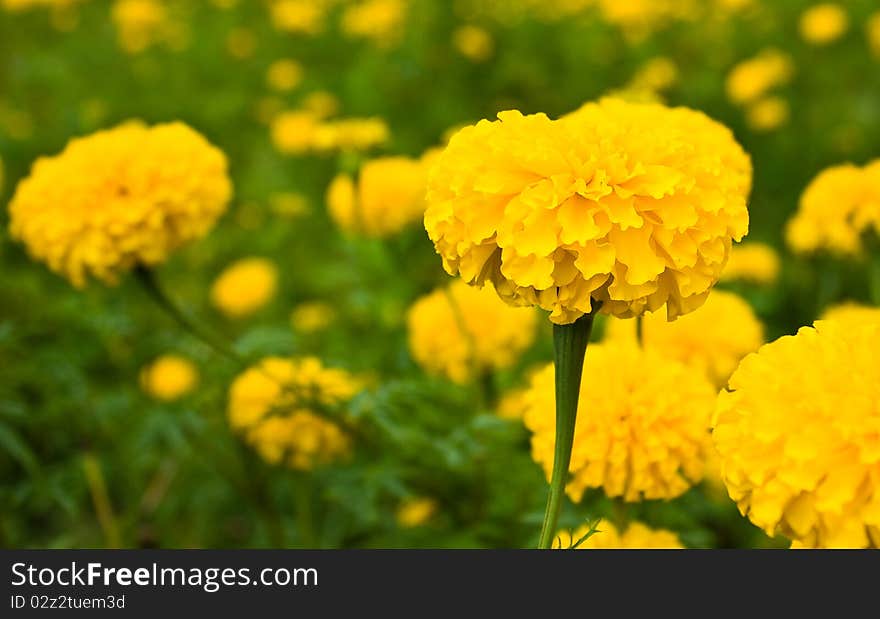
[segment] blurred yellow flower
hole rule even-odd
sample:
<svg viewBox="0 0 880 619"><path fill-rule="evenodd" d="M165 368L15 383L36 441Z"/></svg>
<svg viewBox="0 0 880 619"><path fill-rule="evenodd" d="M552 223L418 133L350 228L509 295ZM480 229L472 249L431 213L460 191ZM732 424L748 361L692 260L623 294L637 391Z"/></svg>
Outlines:
<svg viewBox="0 0 880 619"><path fill-rule="evenodd" d="M336 461L350 452L350 437L333 418L339 416L340 410L360 389L358 382L344 370L325 368L318 359L311 357L289 359L269 357L240 374L230 386L228 416L231 427L269 463L286 465L299 470L310 470L319 465Z"/></svg>
<svg viewBox="0 0 880 619"><path fill-rule="evenodd" d="M317 34L323 30L325 15L331 4L331 0L273 0L270 5L270 13L273 26L279 31L312 35Z"/></svg>
<svg viewBox="0 0 880 619"><path fill-rule="evenodd" d="M485 120L456 134L430 170L425 225L447 272L477 286L491 280L501 297L514 305L537 305L551 312L550 321L566 325L591 312L593 298L602 302L601 312L627 318L665 306L670 319L700 307L723 269L732 241L741 239L748 227L746 199L751 187L751 161L727 128L690 109L603 99L554 122L542 114L524 116L517 111L502 112L494 123Z"/></svg>
<svg viewBox="0 0 880 619"><path fill-rule="evenodd" d="M880 308L851 302L846 302L826 308L821 317L821 320L840 322L851 325L859 325L880 324Z"/></svg>
<svg viewBox="0 0 880 619"><path fill-rule="evenodd" d="M110 14L117 31L119 43L123 50L129 53L138 53L143 51L160 40L162 36L162 29L166 26L168 17L165 5L159 0L115 0Z"/></svg>
<svg viewBox="0 0 880 619"><path fill-rule="evenodd" d="M709 441L709 423L715 399L715 389L702 373L663 356L656 350L639 348L631 342L615 341L589 345L587 350L581 387L567 494L577 503L588 488L602 488L608 497L621 497L627 502L675 498L701 479ZM544 468L549 480L554 456L555 424L554 367L549 365L533 377L524 422L532 434L532 458Z"/></svg>
<svg viewBox="0 0 880 619"><path fill-rule="evenodd" d="M743 105L756 101L773 88L788 83L793 73L793 62L788 55L778 50L770 48L763 51L753 58L740 62L729 73L726 80L726 90L728 98L735 104Z"/></svg>
<svg viewBox="0 0 880 619"><path fill-rule="evenodd" d="M795 336L785 336L745 358L730 380L729 390L720 393L715 414L713 437L722 460L722 473L730 495L738 504L740 511L770 536L781 533L808 548L880 548L880 407L880 362L880 324L861 324L820 320L812 327L802 327Z"/></svg>
<svg viewBox="0 0 880 619"><path fill-rule="evenodd" d="M459 53L474 62L483 62L490 58L494 50L494 42L489 32L483 28L470 24L459 26L453 33L453 44Z"/></svg>
<svg viewBox="0 0 880 619"><path fill-rule="evenodd" d="M164 262L173 250L206 234L226 208L232 192L225 155L198 133L181 123L162 124L151 127L132 122L82 138L72 139L59 156L39 158L34 164L30 175L19 183L9 207L11 236L23 242L32 257L46 263L51 270L64 276L78 287L84 286L88 274L108 283L115 283L119 275L137 265L152 266Z"/></svg>
<svg viewBox="0 0 880 619"><path fill-rule="evenodd" d="M267 71L266 78L267 84L274 90L282 92L287 92L296 88L302 80L303 76L303 71L302 67L299 63L292 59L285 58L274 61L269 67Z"/></svg>
<svg viewBox="0 0 880 619"><path fill-rule="evenodd" d="M386 157L366 161L361 168L356 182L344 172L333 179L327 190L327 208L332 219L344 232L372 237L384 237L397 233L407 225L420 220L424 216L427 172L421 161L404 157Z"/></svg>
<svg viewBox="0 0 880 619"><path fill-rule="evenodd" d="M300 110L282 112L272 119L270 130L273 143L280 152L286 154L303 154L311 151L354 150L365 150L386 141L389 136L388 128L384 121L378 118L356 118L325 121L313 111Z"/></svg>
<svg viewBox="0 0 880 619"><path fill-rule="evenodd" d="M508 367L516 362L520 354L532 344L535 335L536 317L533 311L525 308L512 308L498 299L490 285L482 289L471 287L460 281L455 281L448 287L436 290L418 299L409 310L407 318L409 347L415 361L427 372L444 376L457 383L466 383L492 371Z"/></svg>
<svg viewBox="0 0 880 619"><path fill-rule="evenodd" d="M799 31L803 39L809 43L816 45L823 45L831 43L838 39L847 31L849 24L849 18L844 8L838 4L832 3L821 3L811 7L802 13L799 23Z"/></svg>
<svg viewBox="0 0 880 619"><path fill-rule="evenodd" d="M338 99L330 92L320 90L307 94L302 101L302 108L307 111L322 119L335 115L338 111L340 106Z"/></svg>
<svg viewBox="0 0 880 619"><path fill-rule="evenodd" d="M301 333L313 333L321 331L330 326L334 321L336 317L336 311L333 305L325 302L317 301L301 303L294 308L290 317L292 329Z"/></svg>
<svg viewBox="0 0 880 619"><path fill-rule="evenodd" d="M277 290L278 272L276 265L268 259L256 257L241 259L226 267L214 282L211 288L211 303L227 317L240 318L252 314L263 307L272 300Z"/></svg>
<svg viewBox="0 0 880 619"><path fill-rule="evenodd" d="M272 117L270 130L273 143L278 151L285 154L301 154L309 151L313 147L315 134L320 120L314 113L307 111L285 111Z"/></svg>
<svg viewBox="0 0 880 619"><path fill-rule="evenodd" d="M798 211L789 221L786 228L786 241L795 252L803 254L813 253L822 250L838 255L856 256L863 252L862 235L872 230L880 235L880 158L862 168L849 164L830 167L820 173L808 186L801 197Z"/></svg>
<svg viewBox="0 0 880 619"><path fill-rule="evenodd" d="M720 281L725 282L738 280L767 285L772 284L777 280L780 269L780 259L775 249L767 244L756 242L746 242L732 247L728 262L721 275Z"/></svg>
<svg viewBox="0 0 880 619"><path fill-rule="evenodd" d="M496 410L497 415L503 419L516 420L522 420L523 417L528 407L528 388L518 388L508 392L501 397Z"/></svg>
<svg viewBox="0 0 880 619"><path fill-rule="evenodd" d="M749 105L746 114L746 119L750 128L757 132L769 132L777 129L788 122L790 114L790 107L787 101L781 97L773 96L769 96L761 99Z"/></svg>
<svg viewBox="0 0 880 619"><path fill-rule="evenodd" d="M254 31L250 29L242 27L236 27L229 32L226 39L226 48L231 57L238 59L244 59L252 57L256 50L258 43L257 37Z"/></svg>
<svg viewBox="0 0 880 619"><path fill-rule="evenodd" d="M269 203L271 211L276 215L287 218L295 218L305 216L311 214L311 205L309 199L303 194L296 192L283 192L279 193L274 193L269 196Z"/></svg>
<svg viewBox="0 0 880 619"><path fill-rule="evenodd" d="M399 526L403 528L412 528L421 526L428 522L437 512L438 506L435 500L428 497L417 497L408 499L401 503L396 512L396 520Z"/></svg>
<svg viewBox="0 0 880 619"><path fill-rule="evenodd" d="M665 91L676 83L679 73L676 64L670 59L666 57L655 57L643 64L630 81L627 88L636 91L645 91L657 93Z"/></svg>
<svg viewBox="0 0 880 619"><path fill-rule="evenodd" d="M748 303L736 294L715 289L702 307L672 322L667 322L664 315L659 312L644 314L641 325L641 342L643 347L653 350L666 357L676 360L704 373L709 380L718 387L723 387L743 357L759 348L764 342L763 326ZM612 319L606 327L606 338L612 340L624 338L635 341L635 322Z"/></svg>
<svg viewBox="0 0 880 619"><path fill-rule="evenodd" d="M167 354L159 357L141 370L140 377L140 383L143 390L149 395L159 400L166 401L176 400L192 391L198 382L198 371L194 364L188 359L177 355Z"/></svg>
<svg viewBox="0 0 880 619"><path fill-rule="evenodd" d="M622 534L612 523L603 519L598 523L596 531L576 548L580 549L684 549L683 545L676 534L671 531L660 529L652 529L639 522L631 522ZM566 548L567 543L575 543L590 531L590 526L586 525L572 532L563 531L558 534L562 544L562 548Z"/></svg>
<svg viewBox="0 0 880 619"><path fill-rule="evenodd" d="M344 33L352 37L365 38L380 46L385 46L395 42L402 32L408 9L409 0L360 0L349 4L344 10L341 20L341 28Z"/></svg>
<svg viewBox="0 0 880 619"><path fill-rule="evenodd" d="M872 14L866 21L866 35L867 35L870 48L874 56L880 59L880 11L879 11Z"/></svg>

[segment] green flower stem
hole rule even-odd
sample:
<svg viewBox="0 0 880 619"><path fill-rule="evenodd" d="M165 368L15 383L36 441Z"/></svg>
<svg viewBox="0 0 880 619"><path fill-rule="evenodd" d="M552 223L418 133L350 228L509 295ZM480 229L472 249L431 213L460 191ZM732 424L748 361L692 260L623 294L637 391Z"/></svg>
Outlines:
<svg viewBox="0 0 880 619"><path fill-rule="evenodd" d="M877 243L871 250L869 266L869 289L872 303L876 306L880 306L880 243Z"/></svg>
<svg viewBox="0 0 880 619"><path fill-rule="evenodd" d="M554 459L547 504L539 544L540 549L550 549L555 535L568 475L574 436L581 380L585 353L592 329L594 314L583 316L573 323L566 325L554 325L556 428Z"/></svg>
<svg viewBox="0 0 880 619"><path fill-rule="evenodd" d="M137 266L134 271L135 277L153 301L187 332L204 343L217 353L244 367L248 367L248 361L242 356L233 350L230 344L222 337L205 328L191 318L178 307L164 291L155 275L154 271L144 266Z"/></svg>

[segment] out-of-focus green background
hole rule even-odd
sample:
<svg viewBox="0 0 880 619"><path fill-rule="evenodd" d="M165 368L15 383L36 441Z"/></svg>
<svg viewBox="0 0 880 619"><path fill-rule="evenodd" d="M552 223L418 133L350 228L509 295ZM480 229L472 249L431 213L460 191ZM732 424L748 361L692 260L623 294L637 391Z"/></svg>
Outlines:
<svg viewBox="0 0 880 619"><path fill-rule="evenodd" d="M447 130L512 108L558 116L610 91L625 88L644 63L661 55L675 63L679 76L661 95L667 103L697 108L731 127L755 163L750 237L778 248L783 272L772 287L736 285L765 323L768 340L810 323L827 304L844 299L867 301L869 293L860 263L792 257L783 244L783 229L808 181L826 166L845 161L862 164L880 154L880 58L872 54L865 28L875 0L843 1L850 27L840 39L826 46L810 46L798 34L798 19L810 1L644 2L636 23L614 23L596 7L566 9L577 3L410 0L398 39L383 44L344 35L338 21L348 2L334 2L316 34L282 32L272 25L269 2L164 1L176 35L135 54L122 49L110 2L86 0L60 8L12 9L0 0L0 159L4 168L0 216L0 545L7 547L251 547L274 546L369 547L518 547L534 545L543 512L545 478L530 456L526 429L476 405L475 389L428 377L413 363L406 343L405 312L414 299L449 279L419 224L385 241L346 238L324 212L324 192L342 160L332 155L285 156L276 152L260 110L273 106L294 109L309 93L323 89L339 98L341 116L379 116L388 123L393 138L374 153L416 155L441 143ZM178 253L158 273L167 288L186 308L234 340L237 350L249 356L307 354L374 378L377 386L354 400L353 412L386 429L378 446L355 448L352 459L307 474L265 464L234 438L226 423L226 392L238 369L177 328L129 277L113 289L95 283L80 292L27 256L9 237L6 203L36 157L59 152L69 139L134 118L152 123L182 119L227 153L236 191L233 205L210 236ZM630 513L656 527L672 528L691 547L781 546L747 523L723 493L704 483L674 501L634 504ZM792 56L792 80L772 90L790 105L790 119L766 133L748 127L745 110L727 100L724 83L733 66L771 46ZM270 305L245 321L224 319L209 303L210 283L231 260L253 255L271 258L280 268L280 290ZM139 389L139 370L157 356L171 351L194 359L201 375L198 390L181 400L163 405ZM333 305L337 321L328 329L308 336L290 327L290 311L298 303L317 300ZM515 367L495 377L500 391L522 384L525 369L552 358L549 323L543 319L536 342ZM453 44L453 32L466 23L488 31L495 49L482 61L469 60ZM272 92L265 79L268 66L279 58L295 58L305 70L302 82L289 93ZM400 505L412 496L434 499L437 512L421 526L403 527L395 516ZM562 524L569 527L612 512L609 501L596 492L578 506L567 505ZM271 195L295 191L307 199L308 211L292 216L271 208ZM658 6L684 7L663 16Z"/></svg>

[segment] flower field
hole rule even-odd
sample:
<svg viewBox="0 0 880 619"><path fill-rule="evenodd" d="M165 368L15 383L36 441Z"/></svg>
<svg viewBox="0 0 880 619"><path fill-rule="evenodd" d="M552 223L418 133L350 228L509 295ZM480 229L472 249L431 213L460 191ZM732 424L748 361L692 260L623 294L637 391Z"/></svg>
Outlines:
<svg viewBox="0 0 880 619"><path fill-rule="evenodd" d="M880 548L880 6L873 0L505 0L0 0L0 546L12 548Z"/></svg>

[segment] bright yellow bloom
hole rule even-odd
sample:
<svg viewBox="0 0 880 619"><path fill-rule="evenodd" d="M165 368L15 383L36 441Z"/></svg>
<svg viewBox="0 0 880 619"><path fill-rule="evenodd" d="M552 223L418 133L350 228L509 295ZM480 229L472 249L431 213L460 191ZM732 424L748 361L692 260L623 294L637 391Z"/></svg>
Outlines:
<svg viewBox="0 0 880 619"><path fill-rule="evenodd" d="M272 24L279 31L312 35L317 34L323 30L325 15L333 0L273 0L270 6Z"/></svg>
<svg viewBox="0 0 880 619"><path fill-rule="evenodd" d="M448 272L478 286L490 280L501 297L515 305L537 305L551 312L550 321L565 325L590 312L593 298L602 302L601 312L629 318L666 305L670 320L700 307L722 271L733 240L739 240L749 228L746 200L751 184L751 162L728 129L693 110L604 99L554 122L542 114L524 116L517 111L502 112L494 123L485 120L456 134L433 166L429 178L425 226Z"/></svg>
<svg viewBox="0 0 880 619"><path fill-rule="evenodd" d="M868 38L869 45L874 56L880 59L880 11L871 14L866 23L866 34Z"/></svg>
<svg viewBox="0 0 880 619"><path fill-rule="evenodd" d="M455 281L447 288L439 289L418 299L408 311L408 336L410 349L416 362L429 373L442 375L457 383L465 383L485 373L508 367L515 363L521 353L531 345L534 339L536 321L534 312L524 308L512 308L498 299L490 285L482 289L471 287L460 281Z"/></svg>
<svg viewBox="0 0 880 619"><path fill-rule="evenodd" d="M269 86L276 91L287 92L296 88L302 80L303 74L302 66L294 60L290 59L279 59L272 63L267 70L266 79Z"/></svg>
<svg viewBox="0 0 880 619"><path fill-rule="evenodd" d="M405 21L408 8L408 0L361 0L346 7L341 20L341 27L343 32L352 37L365 38L380 46L384 46L394 42L400 35Z"/></svg>
<svg viewBox="0 0 880 619"><path fill-rule="evenodd" d="M407 499L399 506L396 515L396 519L399 526L403 528L412 528L422 526L434 516L438 508L437 502L433 499L425 497Z"/></svg>
<svg viewBox="0 0 880 619"><path fill-rule="evenodd" d="M807 547L880 547L880 398L880 365L876 350L880 349L880 324L854 324L832 321L817 321L813 327L802 327L797 335L783 337L745 358L730 380L729 390L719 395L714 423L714 440L723 461L723 474L730 496L749 519L772 536L779 532Z"/></svg>
<svg viewBox="0 0 880 619"><path fill-rule="evenodd" d="M790 114L790 107L787 101L781 97L771 96L759 100L749 105L746 115L746 119L750 128L757 132L770 132L778 128L788 122Z"/></svg>
<svg viewBox="0 0 880 619"><path fill-rule="evenodd" d="M602 488L609 497L620 497L629 502L677 497L701 479L709 442L709 424L715 397L715 389L701 373L663 356L655 350L640 348L631 343L616 341L590 345L587 350L579 401L567 494L577 503L588 488ZM555 431L554 368L549 365L532 379L529 406L524 417L525 425L532 433L532 458L544 468L549 480L553 462Z"/></svg>
<svg viewBox="0 0 880 619"><path fill-rule="evenodd" d="M347 455L350 450L350 437L332 418L339 416L340 410L360 389L358 382L344 370L325 368L317 358L288 359L269 357L239 375L230 386L228 414L230 426L268 462L275 464L282 463L299 470L309 470L321 464L329 463Z"/></svg>
<svg viewBox="0 0 880 619"><path fill-rule="evenodd" d="M790 80L793 72L793 62L788 55L775 49L766 49L756 56L736 65L727 76L726 85L727 96L733 103L741 105L756 101L774 87L785 84Z"/></svg>
<svg viewBox="0 0 880 619"><path fill-rule="evenodd" d="M852 302L845 302L828 308L822 313L821 320L833 321L853 325L861 325L880 324L880 308L860 304Z"/></svg>
<svg viewBox="0 0 880 619"><path fill-rule="evenodd" d="M198 370L190 360L180 356L167 354L159 357L141 370L140 379L141 387L146 393L159 400L168 401L176 400L192 391L198 381Z"/></svg>
<svg viewBox="0 0 880 619"><path fill-rule="evenodd" d="M356 182L348 175L343 173L334 178L327 190L327 208L334 222L345 232L374 237L385 237L398 232L409 224L418 221L424 216L425 206L424 197L428 173L421 161L402 157L385 157L368 161L362 165Z"/></svg>
<svg viewBox="0 0 880 619"><path fill-rule="evenodd" d="M484 62L491 56L494 50L494 42L489 32L483 28L471 24L467 24L456 29L453 34L453 43L458 52L473 62Z"/></svg>
<svg viewBox="0 0 880 619"><path fill-rule="evenodd" d="M759 348L764 342L763 326L748 303L736 294L716 289L701 308L672 322L667 322L661 312L647 313L642 317L641 340L643 347L653 350L668 358L674 359L702 372L718 387L723 387L743 357ZM606 339L629 338L631 342L636 337L633 321L612 320L606 330Z"/></svg>
<svg viewBox="0 0 880 619"><path fill-rule="evenodd" d="M639 522L633 522L628 525L626 530L622 533L612 524L606 520L601 520L597 526L597 531L579 545L576 549L684 549L683 545L676 534L671 531L660 529L652 529ZM586 525L570 533L564 530L558 534L564 549L568 542L575 543L590 531L590 527Z"/></svg>
<svg viewBox="0 0 880 619"><path fill-rule="evenodd" d="M871 230L880 235L880 158L862 168L849 164L831 167L823 171L808 185L801 198L798 211L788 223L786 230L786 241L795 252L805 254L825 250L833 254L855 256L862 252L862 235Z"/></svg>
<svg viewBox="0 0 880 619"><path fill-rule="evenodd" d="M211 303L228 317L240 318L251 314L265 306L275 295L277 289L278 269L272 261L264 258L254 257L239 260L224 269L214 282L211 289Z"/></svg>
<svg viewBox="0 0 880 619"><path fill-rule="evenodd" d="M809 43L816 45L824 45L833 42L839 38L847 31L849 24L849 18L844 8L838 4L830 3L823 3L812 6L802 14L799 23L799 30L802 38Z"/></svg>
<svg viewBox="0 0 880 619"><path fill-rule="evenodd" d="M291 314L290 320L292 328L301 333L314 333L325 329L332 324L336 317L336 311L333 305L324 302L316 301L302 303L295 307Z"/></svg>
<svg viewBox="0 0 880 619"><path fill-rule="evenodd" d="M145 50L162 38L162 30L167 24L168 15L165 5L158 0L115 0L112 9L111 16L117 31L120 46L128 53L138 53Z"/></svg>
<svg viewBox="0 0 880 619"><path fill-rule="evenodd" d="M746 242L732 247L728 262L721 275L721 282L741 280L766 285L772 284L777 280L780 269L780 260L775 248L760 242Z"/></svg>
<svg viewBox="0 0 880 619"><path fill-rule="evenodd" d="M163 262L173 250L206 234L226 208L232 192L226 157L199 134L181 123L161 124L151 128L138 123L129 123L82 138L72 139L59 156L39 158L33 166L30 176L20 182L9 206L11 235L25 244L31 256L46 263L50 269L66 277L76 286L83 286L88 275L113 284L120 274L137 265L153 266Z"/></svg>
<svg viewBox="0 0 880 619"><path fill-rule="evenodd" d="M320 120L314 113L307 111L286 111L274 116L271 122L271 136L273 143L278 151L285 154L304 154L313 148L314 139Z"/></svg>
<svg viewBox="0 0 880 619"><path fill-rule="evenodd" d="M281 112L271 120L271 137L276 148L283 154L303 154L310 151L355 150L365 150L386 141L389 137L389 130L384 121L378 118L358 118L324 121L319 114L312 111L301 110Z"/></svg>

